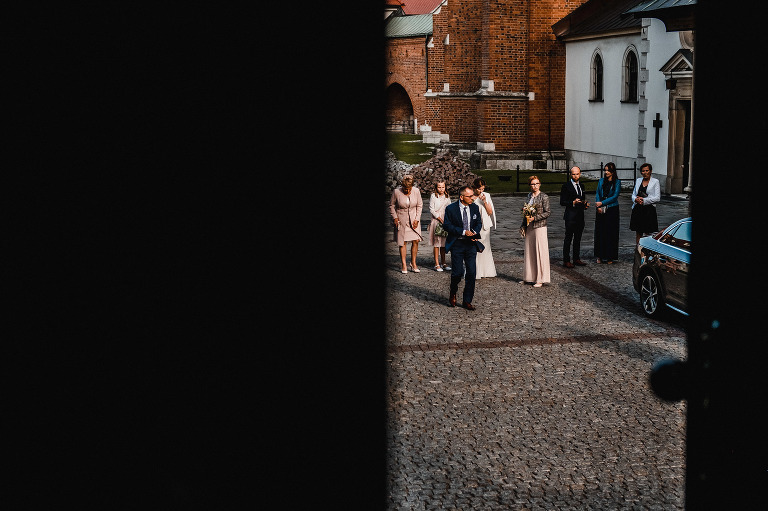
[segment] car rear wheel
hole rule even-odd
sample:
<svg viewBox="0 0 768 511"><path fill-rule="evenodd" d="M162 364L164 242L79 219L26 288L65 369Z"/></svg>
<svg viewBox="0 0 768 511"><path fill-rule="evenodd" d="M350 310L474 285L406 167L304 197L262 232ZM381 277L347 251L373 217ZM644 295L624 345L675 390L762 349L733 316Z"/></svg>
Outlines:
<svg viewBox="0 0 768 511"><path fill-rule="evenodd" d="M641 282L640 293L640 298L641 304L646 315L650 317L656 317L660 316L664 305L664 301L662 289L657 279L652 273L648 273L643 278Z"/></svg>

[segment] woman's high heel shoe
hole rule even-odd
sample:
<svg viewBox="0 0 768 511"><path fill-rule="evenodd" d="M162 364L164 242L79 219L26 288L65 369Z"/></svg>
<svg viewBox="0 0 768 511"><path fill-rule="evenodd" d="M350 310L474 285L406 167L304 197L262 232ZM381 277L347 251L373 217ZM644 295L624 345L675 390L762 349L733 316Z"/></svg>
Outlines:
<svg viewBox="0 0 768 511"><path fill-rule="evenodd" d="M420 269L415 267L412 265L410 266L412 271L416 273L419 273L420 271Z"/></svg>

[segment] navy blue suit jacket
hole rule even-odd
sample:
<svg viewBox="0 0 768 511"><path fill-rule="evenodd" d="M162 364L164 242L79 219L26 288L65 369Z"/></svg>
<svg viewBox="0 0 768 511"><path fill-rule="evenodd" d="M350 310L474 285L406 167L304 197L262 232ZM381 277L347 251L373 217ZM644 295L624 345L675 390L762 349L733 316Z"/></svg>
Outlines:
<svg viewBox="0 0 768 511"><path fill-rule="evenodd" d="M464 235L463 221L459 204L461 200L457 200L445 208L443 226L448 233L446 241L446 250L450 251L451 247L457 238ZM469 205L469 216L470 230L477 233L479 239L479 234L482 229L482 217L478 205L474 203ZM479 241L475 241L479 252L484 251L484 245Z"/></svg>

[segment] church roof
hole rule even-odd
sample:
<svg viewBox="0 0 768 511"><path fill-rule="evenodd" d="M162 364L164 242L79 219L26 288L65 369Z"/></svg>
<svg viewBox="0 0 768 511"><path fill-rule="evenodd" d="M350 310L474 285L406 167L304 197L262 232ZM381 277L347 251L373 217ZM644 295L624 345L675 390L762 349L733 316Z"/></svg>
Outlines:
<svg viewBox="0 0 768 511"><path fill-rule="evenodd" d="M686 73L690 76L693 69L693 52L689 49L679 49L660 69L660 71L666 74L677 73Z"/></svg>
<svg viewBox="0 0 768 511"><path fill-rule="evenodd" d="M428 14L432 14L447 0L403 0L403 13L406 15Z"/></svg>
<svg viewBox="0 0 768 511"><path fill-rule="evenodd" d="M658 18L664 22L667 31L693 30L695 27L695 8L697 4L697 0L645 0L634 6L624 13L628 15L632 15L636 18Z"/></svg>
<svg viewBox="0 0 768 511"><path fill-rule="evenodd" d="M433 30L432 14L422 14L420 15L402 16L392 17L388 18L385 27L385 38L410 37L431 35Z"/></svg>
<svg viewBox="0 0 768 511"><path fill-rule="evenodd" d="M622 33L628 30L640 29L642 20L630 15L622 15L628 10L638 4L639 0L589 0L552 26L554 32L558 40L593 35L610 35L610 33Z"/></svg>
<svg viewBox="0 0 768 511"><path fill-rule="evenodd" d="M697 4L697 0L646 0L639 3L627 11L627 13L639 13L643 14L654 13L662 9L668 9L672 8L692 6Z"/></svg>

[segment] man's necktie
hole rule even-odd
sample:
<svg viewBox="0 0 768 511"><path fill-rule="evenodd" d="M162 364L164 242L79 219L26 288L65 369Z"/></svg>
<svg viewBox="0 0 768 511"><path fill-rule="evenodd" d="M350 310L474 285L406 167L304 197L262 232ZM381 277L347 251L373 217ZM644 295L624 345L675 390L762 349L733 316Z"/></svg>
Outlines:
<svg viewBox="0 0 768 511"><path fill-rule="evenodd" d="M582 195L582 191L579 183L577 182L576 184L577 192L580 198Z"/></svg>
<svg viewBox="0 0 768 511"><path fill-rule="evenodd" d="M463 226L465 231L469 231L469 223L467 213L467 207L462 207L463 213Z"/></svg>

